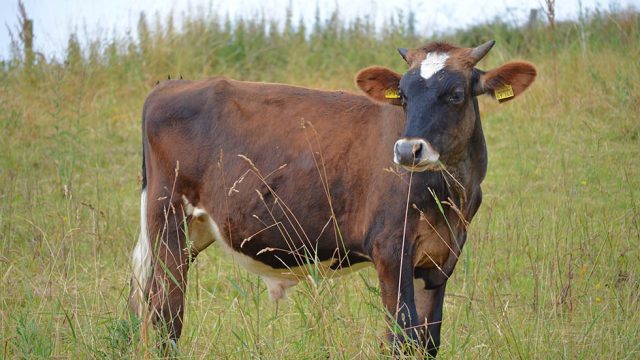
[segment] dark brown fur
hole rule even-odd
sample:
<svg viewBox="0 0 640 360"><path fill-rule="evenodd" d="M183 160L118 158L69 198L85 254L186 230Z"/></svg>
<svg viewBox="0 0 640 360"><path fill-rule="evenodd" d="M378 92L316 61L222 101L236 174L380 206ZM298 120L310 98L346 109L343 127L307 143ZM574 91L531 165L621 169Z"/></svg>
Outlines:
<svg viewBox="0 0 640 360"><path fill-rule="evenodd" d="M184 288L186 281L187 259L183 258L184 240L174 223L181 220L181 195L185 195L190 202L206 209L220 226L223 234L233 248L275 268L304 264L307 260L304 253L289 252L304 246L316 250L319 260L345 256L349 253L366 254L372 258L380 276L384 303L392 314L396 311L401 244L409 174L398 175L384 169L393 168L390 150L404 127L403 112L397 107L376 104L364 97L342 92L326 92L272 84L245 83L223 78L197 82L173 81L158 86L147 100L144 116L149 207L150 233L155 234L162 231L165 209L178 209L176 219L170 219L166 243L161 243L160 256ZM450 240L446 230L440 239L419 220L420 212L410 207L406 240L408 249L419 235L418 226L434 240L426 239L431 257L444 267L451 247L460 247ZM152 308L162 308L160 281L169 285L169 299L164 299L166 311L179 337L180 328L175 309L183 309L181 290L171 281L163 279L161 265L157 264L151 292ZM428 254L419 251L414 259L411 250L405 254L405 262L433 269L435 265L425 258ZM344 246L332 226L324 229L334 210ZM264 183L254 172L250 163L239 157L240 153L250 159L263 176L273 172ZM443 229L443 220L436 212L428 211L431 222ZM291 210L286 213L273 203L276 197ZM455 229L464 230L454 213L451 222ZM266 226L281 221L283 230L276 227L263 231ZM229 193L230 187L244 175L244 180ZM331 206L323 185L325 173ZM256 255L265 248L280 249ZM415 174L413 181L420 181L422 174ZM259 232L241 247L243 240ZM297 218L301 226L286 217Z"/></svg>
<svg viewBox="0 0 640 360"><path fill-rule="evenodd" d="M145 102L143 114L144 177L148 193L148 221L151 238L159 240L151 285L147 291L155 320L166 320L171 339L177 339L181 334L189 255L183 231L183 195L192 204L205 209L219 226L225 241L234 249L275 269L297 266L316 260L333 260L332 268L349 266L361 261L372 261L379 276L383 303L406 331L391 338L400 341L412 339L427 347L433 356L437 352L445 284L454 268L466 237L466 227L480 206L481 198L480 184L486 172L486 149L475 97L467 103L459 131L464 134L453 154L443 154L449 172L409 173L393 165L393 149L405 126L405 114L396 101L383 98L384 89L397 89L400 76L382 68L373 67L359 73L358 84L376 103L363 96L337 91L321 91L285 85L243 82L220 77L199 81L168 81L156 87ZM463 54L470 52L441 42L408 52L414 61L428 51L453 51L458 64L466 65ZM499 72L489 74L483 86L493 86L507 78L518 78ZM425 289L414 289L413 278L425 280ZM444 215L439 212L435 198L444 205ZM190 251L195 256L204 247Z"/></svg>

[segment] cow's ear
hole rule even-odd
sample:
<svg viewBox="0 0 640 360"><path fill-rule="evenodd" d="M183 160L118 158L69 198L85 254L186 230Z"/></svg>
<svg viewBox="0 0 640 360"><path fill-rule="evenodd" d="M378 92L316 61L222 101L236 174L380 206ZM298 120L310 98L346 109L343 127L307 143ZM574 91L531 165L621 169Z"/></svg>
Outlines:
<svg viewBox="0 0 640 360"><path fill-rule="evenodd" d="M399 84L401 75L383 67L374 66L363 69L356 76L356 85L371 98L377 101L397 105L401 105L402 103L399 90Z"/></svg>
<svg viewBox="0 0 640 360"><path fill-rule="evenodd" d="M524 62L510 62L495 69L486 72L478 71L474 86L474 95L488 94L497 99L498 101L503 102L511 100L523 93L534 81L537 75L536 69L532 64Z"/></svg>

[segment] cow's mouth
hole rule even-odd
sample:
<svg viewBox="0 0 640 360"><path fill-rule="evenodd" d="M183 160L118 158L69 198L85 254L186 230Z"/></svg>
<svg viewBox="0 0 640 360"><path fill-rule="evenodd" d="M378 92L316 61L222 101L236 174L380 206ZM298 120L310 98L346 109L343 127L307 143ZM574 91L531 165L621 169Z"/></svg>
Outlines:
<svg viewBox="0 0 640 360"><path fill-rule="evenodd" d="M413 165L400 165L406 170L412 172L436 171L440 170L444 168L444 164L441 164L443 163L439 161L433 162L427 161L423 161L423 162Z"/></svg>

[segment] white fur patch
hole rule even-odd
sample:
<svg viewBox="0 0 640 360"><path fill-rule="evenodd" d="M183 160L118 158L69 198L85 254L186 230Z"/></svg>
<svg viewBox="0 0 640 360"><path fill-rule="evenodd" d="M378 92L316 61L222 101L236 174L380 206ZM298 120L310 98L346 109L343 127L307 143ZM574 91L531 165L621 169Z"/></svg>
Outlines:
<svg viewBox="0 0 640 360"><path fill-rule="evenodd" d="M197 207L192 207L190 203L191 209L187 213L192 216L192 220L189 226L189 239L191 242L190 246L198 252L202 251L215 241L225 242L218 226L204 209Z"/></svg>
<svg viewBox="0 0 640 360"><path fill-rule="evenodd" d="M436 73L445 67L446 61L450 56L446 53L431 52L426 55L426 58L422 61L421 66L421 75L423 78L428 79Z"/></svg>
<svg viewBox="0 0 640 360"><path fill-rule="evenodd" d="M144 293L151 274L151 246L148 235L147 218L147 190L143 189L141 196L141 203L140 207L141 211L140 220L140 233L138 241L132 253L133 289L133 295L135 302L139 307L135 310L138 316L141 316L144 304L145 304Z"/></svg>

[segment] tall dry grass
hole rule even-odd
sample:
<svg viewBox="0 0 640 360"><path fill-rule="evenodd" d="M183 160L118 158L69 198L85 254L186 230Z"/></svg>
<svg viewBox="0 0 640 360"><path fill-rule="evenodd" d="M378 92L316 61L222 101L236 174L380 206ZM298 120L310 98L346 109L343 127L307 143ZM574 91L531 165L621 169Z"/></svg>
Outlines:
<svg viewBox="0 0 640 360"><path fill-rule="evenodd" d="M140 152L140 110L145 96L155 82L170 76L197 79L219 74L255 81L276 81L323 88L340 88L356 91L351 79L360 67L380 63L402 72L404 65L394 48L419 45L431 39L418 38L407 23L396 19L378 33L366 18L347 23L338 15L305 28L290 17L282 29L262 19L244 19L234 24L208 12L189 17L179 29L171 18L151 22L141 16L137 38L91 39L83 46L75 34L69 40L65 58L55 62L38 57L29 68L17 42L11 58L0 64L0 349L3 358L66 357L135 358L142 354L135 320L130 319L126 306L130 252L137 238ZM499 42L480 67L489 68L518 57L536 63L540 74L534 86L518 101L503 105L482 98L483 119L491 164L484 185L485 201L470 228L469 240L449 286L446 299L441 354L442 358L638 358L640 349L639 253L640 103L640 17L633 11L587 13L578 22L556 23L552 38L544 23L523 29L498 20L443 37L459 45L473 46L493 37ZM181 357L242 358L368 358L385 356L380 351L385 320L374 271L368 270L338 280L310 281L298 285L288 301L276 305L268 300L261 280L232 264L214 247L199 256L190 275L185 329L179 350Z"/></svg>

